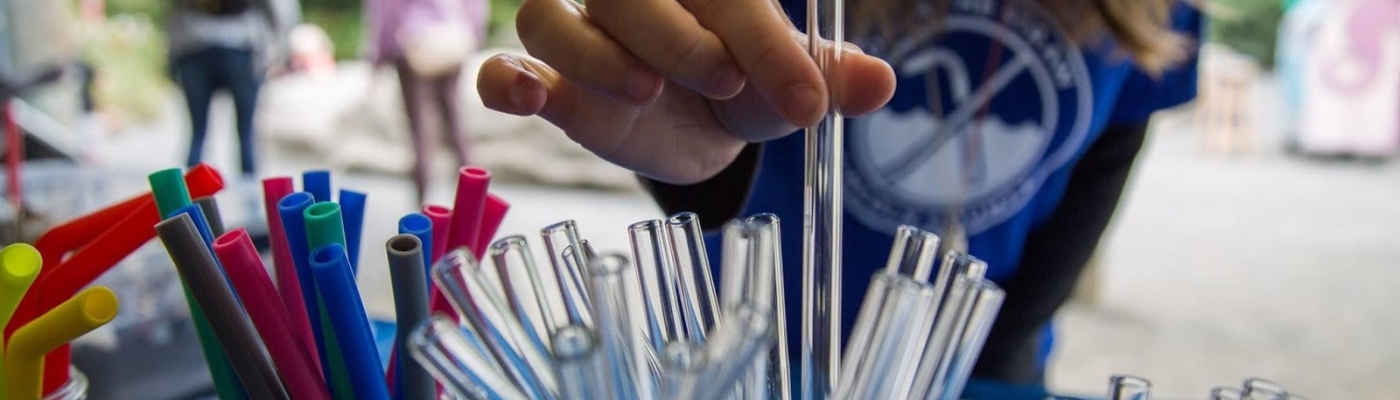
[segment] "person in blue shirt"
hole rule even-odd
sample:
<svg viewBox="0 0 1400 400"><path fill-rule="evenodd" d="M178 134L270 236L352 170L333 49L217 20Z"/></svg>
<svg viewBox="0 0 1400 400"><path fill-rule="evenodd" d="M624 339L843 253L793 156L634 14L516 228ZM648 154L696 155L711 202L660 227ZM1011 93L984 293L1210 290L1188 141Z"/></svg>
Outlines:
<svg viewBox="0 0 1400 400"><path fill-rule="evenodd" d="M1174 0L847 0L847 38L841 63L832 76L840 97L830 98L820 72L806 50L801 0L596 0L582 4L567 0L527 0L517 15L517 30L531 57L499 55L482 66L477 89L488 108L517 115L539 115L562 129L571 139L609 161L636 171L664 211L697 211L705 227L717 228L732 217L771 211L783 220L783 256L793 266L800 259L803 186L803 145L799 128L816 124L832 103L848 116L846 140L843 315L848 332L871 275L884 264L897 226L910 225L941 234L949 248L963 250L988 262L988 277L1006 289L1007 297L974 371L974 379L1002 386L969 385L965 398L1042 398L1053 314L1066 301L1116 207L1154 111L1187 102L1195 96L1196 58L1201 16L1193 7ZM786 287L800 288L800 268L788 268ZM789 304L800 302L800 290L787 290ZM789 306L789 320L797 320L800 307ZM720 244L711 239L708 249L715 254ZM988 386L1015 389L988 393Z"/></svg>

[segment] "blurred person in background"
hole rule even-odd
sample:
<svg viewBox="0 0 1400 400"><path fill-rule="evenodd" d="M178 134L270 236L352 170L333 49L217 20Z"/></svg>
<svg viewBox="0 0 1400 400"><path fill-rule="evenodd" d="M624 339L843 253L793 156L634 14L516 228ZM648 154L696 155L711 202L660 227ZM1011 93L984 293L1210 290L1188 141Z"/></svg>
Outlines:
<svg viewBox="0 0 1400 400"><path fill-rule="evenodd" d="M183 91L187 102L191 126L191 138L187 161L188 167L200 163L208 128L210 105L216 90L225 89L232 95L235 111L240 157L241 174L250 181L256 173L256 148L253 123L259 88L270 67L276 64L283 47L277 33L283 25L278 22L276 9L270 0L174 0L167 14L170 66L173 79Z"/></svg>
<svg viewBox="0 0 1400 400"><path fill-rule="evenodd" d="M465 129L466 123L458 105L458 82L463 63L485 40L489 5L488 0L369 0L369 20L371 36L370 58L376 66L393 65L399 76L415 157L412 175L418 202L423 203L431 169L430 154L440 137L429 132L434 116L445 124L441 131L460 165L467 165L469 156Z"/></svg>

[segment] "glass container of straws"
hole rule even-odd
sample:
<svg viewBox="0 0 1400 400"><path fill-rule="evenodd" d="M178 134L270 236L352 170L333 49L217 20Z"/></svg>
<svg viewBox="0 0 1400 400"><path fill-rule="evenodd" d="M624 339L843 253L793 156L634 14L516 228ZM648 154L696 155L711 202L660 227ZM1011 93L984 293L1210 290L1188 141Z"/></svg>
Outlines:
<svg viewBox="0 0 1400 400"><path fill-rule="evenodd" d="M44 397L44 400L86 400L88 396L89 383L85 375L76 368L70 368L69 380L57 390Z"/></svg>

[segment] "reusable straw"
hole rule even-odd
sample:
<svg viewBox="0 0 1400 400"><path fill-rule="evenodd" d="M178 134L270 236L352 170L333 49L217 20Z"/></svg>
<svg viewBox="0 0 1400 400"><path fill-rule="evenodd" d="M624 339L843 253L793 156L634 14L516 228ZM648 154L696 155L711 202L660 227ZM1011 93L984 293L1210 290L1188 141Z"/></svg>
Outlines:
<svg viewBox="0 0 1400 400"><path fill-rule="evenodd" d="M312 268L317 288L334 331L334 338L338 342L351 385L354 389L354 398L361 400L386 400L390 398L383 374L382 365L372 332L343 245L331 243L316 248L311 255Z"/></svg>
<svg viewBox="0 0 1400 400"><path fill-rule="evenodd" d="M573 400L587 400L612 399L617 390L613 390L606 376L607 368L603 361L604 355L591 331L582 325L568 325L555 333L551 341L557 344L554 353L554 360L560 370L561 398Z"/></svg>
<svg viewBox="0 0 1400 400"><path fill-rule="evenodd" d="M157 207L163 214L167 214L192 203L192 198L178 168L172 168L155 172L148 175L148 179Z"/></svg>
<svg viewBox="0 0 1400 400"><path fill-rule="evenodd" d="M42 258L38 251L33 247L27 244L20 243L7 246L0 253L0 327L7 326L15 310L37 277L42 265ZM4 371L3 366L6 340L0 340L0 371Z"/></svg>
<svg viewBox="0 0 1400 400"><path fill-rule="evenodd" d="M335 376L331 374L325 333L322 324L322 314L309 259L310 250L304 213L314 202L313 196L306 192L298 192L286 196L279 201L277 207L287 240L289 252L296 270L302 301L308 317L307 321L312 333L316 352L323 376L329 381ZM294 300L284 298L284 302L290 302Z"/></svg>
<svg viewBox="0 0 1400 400"><path fill-rule="evenodd" d="M458 328L456 323L442 315L435 315L414 328L410 334L408 350L411 355L449 391L458 399L517 400L535 399L525 395L504 375L495 367L489 356L476 350Z"/></svg>
<svg viewBox="0 0 1400 400"><path fill-rule="evenodd" d="M269 356L262 350L264 345L258 337L244 312L235 299L196 224L189 213L181 213L156 225L156 229L160 238L198 307L209 317L208 321L218 342L247 394L253 399L290 399Z"/></svg>
<svg viewBox="0 0 1400 400"><path fill-rule="evenodd" d="M318 202L305 209L303 217L305 221L307 241L310 249L317 249L332 244L339 245L343 252L347 243L339 204L331 202ZM316 285L317 295L321 297L320 302L321 326L322 334L326 335L325 342L328 355L326 357L329 364L329 380L336 388L337 396L345 396L346 390L354 390L357 394L361 389L347 387L357 379L346 369L348 362L340 360L347 352L339 343L339 336L341 329L328 330L326 325L334 322L329 317L327 309L332 307L332 303L325 298L326 294L318 279ZM351 268L350 272L353 280L354 272Z"/></svg>
<svg viewBox="0 0 1400 400"><path fill-rule="evenodd" d="M572 251L581 247L581 241L574 221L568 220L548 226L541 230L540 234L545 243L547 253L554 271L565 308L563 316L556 314L554 318L573 324L581 324L593 327L587 290L587 261L583 259L583 252Z"/></svg>
<svg viewBox="0 0 1400 400"><path fill-rule="evenodd" d="M688 212L674 215L666 220L668 238L671 245L672 262L680 277L678 286L682 307L682 312L689 340L703 345L707 333L718 324L719 319L717 299L703 240L703 234L696 215Z"/></svg>
<svg viewBox="0 0 1400 400"><path fill-rule="evenodd" d="M966 381L971 375L975 360L980 353L1005 297L1005 292L990 281L980 279L974 286L969 300L973 303L966 327L960 336L961 339L956 348L956 352L950 357L952 361L946 384L947 388L942 396L942 400L959 400Z"/></svg>
<svg viewBox="0 0 1400 400"><path fill-rule="evenodd" d="M423 278L423 284L425 288L430 287L432 282L428 280L428 268L432 265L431 248L433 241L433 225L431 219L420 213L410 213L399 219L398 233L411 235L417 238L420 243L420 248L418 252L421 255L423 272L421 275Z"/></svg>
<svg viewBox="0 0 1400 400"><path fill-rule="evenodd" d="M972 290L976 282L982 279L987 268L986 263L974 257L955 251L948 251L934 281L935 296L940 302L934 306L937 310L932 331L925 346L915 378L913 398L931 398L935 399L947 390L947 376L953 361L953 354L956 350L957 337L966 325L972 309L967 299L968 292Z"/></svg>
<svg viewBox="0 0 1400 400"><path fill-rule="evenodd" d="M591 273L590 289L592 296L598 336L604 358L605 376L612 389L612 398L624 400L636 399L656 391L648 385L653 381L645 358L642 354L648 344L644 333L637 330L643 326L633 321L633 315L642 315L640 292L635 281L631 279L631 265L623 255L609 254L593 259L589 266Z"/></svg>
<svg viewBox="0 0 1400 400"><path fill-rule="evenodd" d="M1209 400L1247 400L1240 388L1227 387L1216 387L1211 390Z"/></svg>
<svg viewBox="0 0 1400 400"><path fill-rule="evenodd" d="M699 345L682 339L667 344L663 349L661 358L663 374L663 399L678 399L682 397L681 392L683 384L694 379L698 379L698 375L703 372L706 364L704 349Z"/></svg>
<svg viewBox="0 0 1400 400"><path fill-rule="evenodd" d="M303 191L310 193L314 198L316 202L329 202L333 200L331 197L332 193L332 188L330 172L326 170L312 170L303 172Z"/></svg>
<svg viewBox="0 0 1400 400"><path fill-rule="evenodd" d="M1133 376L1115 375L1110 378L1110 385L1107 400L1150 400L1151 383L1148 380Z"/></svg>
<svg viewBox="0 0 1400 400"><path fill-rule="evenodd" d="M1288 393L1285 387L1278 383L1264 379L1256 378L1250 378L1244 381L1244 396L1251 400L1284 400L1288 398Z"/></svg>
<svg viewBox="0 0 1400 400"><path fill-rule="evenodd" d="M500 363L503 371L513 380L518 387L532 399L559 399L559 393L555 373L547 355L530 343L519 321L511 317L508 306L501 304L488 288L474 257L463 247L449 253L436 263L431 274L435 283L447 297L452 305L478 330L480 337L486 341L488 349Z"/></svg>
<svg viewBox="0 0 1400 400"><path fill-rule="evenodd" d="M198 297L192 292L197 289L186 281L186 275L181 273L181 284L206 361L217 390L221 392L221 396L238 399L246 397L245 389L240 385L237 368L227 354L228 350L221 340L215 326L209 319L208 310L200 306ZM201 244L202 251L209 253L214 238L200 207L186 199L181 207L172 211L162 210L171 218L182 215L187 216L194 228L195 237ZM227 283L216 260L214 260L214 271L219 273L217 284L227 287ZM152 192L161 193L167 189L155 186ZM234 307L241 308L235 296ZM167 205L181 204L177 202L166 202Z"/></svg>
<svg viewBox="0 0 1400 400"><path fill-rule="evenodd" d="M447 238L450 231L452 212L449 208L439 205L428 205L423 207L422 213L432 221L433 241L430 247L431 251L431 259L434 263L447 252ZM426 243L424 247L428 247Z"/></svg>
<svg viewBox="0 0 1400 400"><path fill-rule="evenodd" d="M419 237L409 234L400 234L389 239L386 244L391 280L393 290L397 327L415 327L428 317L428 300L424 262L422 242ZM394 399L432 399L436 394L434 379L416 363L405 359L406 354L397 349L406 349L408 345L408 329L400 329L396 333L394 358L391 362L394 373ZM421 221L425 226L428 222L424 216ZM417 229L421 231L431 231L427 229Z"/></svg>
<svg viewBox="0 0 1400 400"><path fill-rule="evenodd" d="M766 213L752 216L746 219L751 231L750 249L752 269L756 277L751 281L753 285L750 300L759 308L771 308L774 322L775 343L768 356L768 399L787 400L792 399L791 386L791 371L787 340L785 295L781 249L780 222L776 215ZM766 280L771 280L771 295L765 296L760 293L767 287ZM765 302L765 297L771 298Z"/></svg>
<svg viewBox="0 0 1400 400"><path fill-rule="evenodd" d="M722 229L721 263L722 279L720 283L720 305L727 308L737 305L742 302L749 289L750 268L749 233L747 224L742 220L735 220L728 221Z"/></svg>
<svg viewBox="0 0 1400 400"><path fill-rule="evenodd" d="M886 270L874 278L883 281L884 289L876 294L885 298L872 308L870 303L862 304L857 321L874 321L859 327L871 327L870 331L853 333L848 349L858 340L864 339L868 341L862 354L847 353L843 358L841 381L837 387L836 398L908 398L922 352L932 325L932 309L928 306L933 303L934 289L927 284Z"/></svg>
<svg viewBox="0 0 1400 400"><path fill-rule="evenodd" d="M843 118L838 107L841 88L835 75L840 69L840 44L844 43L844 0L807 0L808 51L823 74L828 96L827 113L817 125L807 129L804 146L803 315L801 386L803 400L824 400L836 386L839 373L841 344L842 219L843 215ZM824 45L828 41L839 46Z"/></svg>
<svg viewBox="0 0 1400 400"><path fill-rule="evenodd" d="M40 399L44 393L42 389L42 366L45 354L111 321L117 313L119 303L114 293L106 287L94 286L81 292L18 329L7 345L4 367L4 392L10 400Z"/></svg>
<svg viewBox="0 0 1400 400"><path fill-rule="evenodd" d="M468 166L459 169L449 234L447 238L447 245L448 251L460 247L466 247L470 248L476 244L480 228L487 195L487 189L491 176L489 171L480 167Z"/></svg>
<svg viewBox="0 0 1400 400"><path fill-rule="evenodd" d="M489 245L494 237L510 207L509 203L493 194L488 194L485 202L476 240L471 247L473 254L485 254Z"/></svg>
<svg viewBox="0 0 1400 400"><path fill-rule="evenodd" d="M717 400L731 394L745 371L755 363L757 359L764 356L775 338L772 329L772 319L766 312L755 309L747 305L740 305L727 314L726 323L718 327L704 347L706 364L701 373L689 376L680 383L679 393L683 399L704 400Z"/></svg>
<svg viewBox="0 0 1400 400"><path fill-rule="evenodd" d="M557 289L557 285L546 284L543 280L552 278L552 271L541 271L534 262L526 239L522 236L517 235L504 238L493 244L490 249L490 256L502 280L506 300L516 319L520 321L530 339L543 351L549 352L552 347L550 333L562 328L564 323L553 319L553 314L548 311L556 301L551 296L550 288Z"/></svg>
<svg viewBox="0 0 1400 400"><path fill-rule="evenodd" d="M345 231L341 215L341 208L339 204L331 202L319 202L307 208L304 212L308 244L312 250L330 244L339 244L344 248L347 243Z"/></svg>
<svg viewBox="0 0 1400 400"><path fill-rule="evenodd" d="M217 202L213 196L206 196L195 199L194 203L200 207L210 228L211 233L216 237L221 236L226 232L225 228Z"/></svg>
<svg viewBox="0 0 1400 400"><path fill-rule="evenodd" d="M658 351L664 350L671 341L680 339L683 335L682 311L677 294L676 283L679 279L670 258L669 252L670 246L667 241L663 223L659 220L649 220L632 224L628 229L633 256L637 264L649 327L649 335L652 347Z"/></svg>
<svg viewBox="0 0 1400 400"><path fill-rule="evenodd" d="M935 234L905 225L897 228L894 242L886 266L886 270L922 282L928 281L936 263L941 239Z"/></svg>
<svg viewBox="0 0 1400 400"><path fill-rule="evenodd" d="M271 245L273 268L276 278L278 294L285 307L289 318L289 332L301 342L308 354L318 351L307 308L307 296L303 296L301 280L289 246L287 234L278 207L278 202L294 192L292 177L276 177L263 180L264 204ZM318 371L319 376L321 368L319 355L313 354L311 358Z"/></svg>
<svg viewBox="0 0 1400 400"><path fill-rule="evenodd" d="M357 276L359 264L366 203L366 194L361 192L342 189L339 194L338 203L341 209L343 232L345 239L345 245L352 270Z"/></svg>
<svg viewBox="0 0 1400 400"><path fill-rule="evenodd" d="M238 293L253 324L266 347L290 396L296 399L329 400L330 396L318 366L314 362L315 357L297 335L288 334L291 330L291 319L287 314L262 261L245 228L239 228L219 237L214 244L214 251L234 289Z"/></svg>

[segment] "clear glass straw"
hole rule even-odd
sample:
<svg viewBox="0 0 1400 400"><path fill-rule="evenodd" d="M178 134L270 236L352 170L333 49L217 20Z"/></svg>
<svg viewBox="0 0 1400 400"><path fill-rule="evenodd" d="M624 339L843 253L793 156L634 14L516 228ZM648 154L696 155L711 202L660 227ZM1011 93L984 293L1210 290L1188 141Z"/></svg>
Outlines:
<svg viewBox="0 0 1400 400"><path fill-rule="evenodd" d="M919 359L931 328L932 311L928 305L932 302L934 291L928 284L900 274L895 274L887 270L875 276L876 280L882 281L884 299L879 307L872 309L863 304L858 319L866 319L873 330L859 334L868 337L868 343L862 355L855 357L849 353L844 356L842 375L836 398L845 399L884 399L908 397ZM847 344L854 348L855 335Z"/></svg>
<svg viewBox="0 0 1400 400"><path fill-rule="evenodd" d="M509 378L502 375L488 356L475 350L467 341L455 323L439 314L426 320L411 330L407 352L446 388L459 398L514 400L525 400L530 399L516 387Z"/></svg>
<svg viewBox="0 0 1400 400"><path fill-rule="evenodd" d="M574 221L568 220L548 226L541 230L540 234L544 241L557 277L565 308L568 324L581 324L593 327L587 291L587 261L583 252L577 252L573 250L582 248L582 243Z"/></svg>
<svg viewBox="0 0 1400 400"><path fill-rule="evenodd" d="M668 218L666 222L673 264L678 272L679 278L678 285L687 339L703 345L707 334L717 325L720 317L715 288L704 244L703 233L696 214L687 212L674 215Z"/></svg>
<svg viewBox="0 0 1400 400"><path fill-rule="evenodd" d="M748 283L751 271L750 266L751 261L749 248L750 242L750 232L747 224L741 220L731 220L722 228L721 267L720 306L726 308L733 307L743 302L750 289Z"/></svg>
<svg viewBox="0 0 1400 400"><path fill-rule="evenodd" d="M942 400L959 400L967 381L971 375L974 364L990 332L1005 297L1005 292L990 281L983 279L974 282L969 294L964 301L972 304L959 340L953 347L955 351L948 356L951 360L951 364L946 375Z"/></svg>
<svg viewBox="0 0 1400 400"><path fill-rule="evenodd" d="M652 380L646 358L636 348L648 345L645 336L636 329L638 325L633 319L634 312L640 313L640 296L631 278L631 265L623 255L607 254L595 259L589 267L591 279L591 297L593 302L600 348L605 358L606 377L613 388L613 398L627 400L638 399L638 386L649 384Z"/></svg>
<svg viewBox="0 0 1400 400"><path fill-rule="evenodd" d="M1251 400L1286 400L1288 397L1288 393L1285 387L1278 383L1269 380L1258 378L1251 378L1244 381L1243 390L1245 398Z"/></svg>
<svg viewBox="0 0 1400 400"><path fill-rule="evenodd" d="M1241 389L1232 387L1216 387L1211 390L1209 400L1245 400L1244 394Z"/></svg>
<svg viewBox="0 0 1400 400"><path fill-rule="evenodd" d="M783 270L781 250L780 222L776 214L757 214L747 219L751 232L750 248L752 269L754 273L752 302L759 308L771 308L774 321L774 332L777 339L768 357L768 399L787 400L792 399L791 386L791 369L788 351ZM771 279L771 285L763 283ZM764 290L772 290L764 295ZM769 299L766 304L764 298Z"/></svg>
<svg viewBox="0 0 1400 400"><path fill-rule="evenodd" d="M718 400L734 393L735 385L739 383L747 370L754 365L756 359L765 356L775 338L773 332L772 319L767 313L742 303L727 314L726 323L720 326L710 337L704 348L706 364L703 371L696 375L688 375L678 387L680 398L695 400Z"/></svg>
<svg viewBox="0 0 1400 400"><path fill-rule="evenodd" d="M839 399L853 398L854 385L848 385L844 380L853 378L861 373L860 369L864 366L862 362L872 343L879 314L889 296L889 285L893 277L887 270L880 270L872 277L864 298L856 315L856 319L845 348L840 373L843 383L833 388L834 398Z"/></svg>
<svg viewBox="0 0 1400 400"><path fill-rule="evenodd" d="M677 273L670 261L669 250L670 246L667 241L663 223L659 220L649 220L635 223L629 227L629 237L639 276L649 328L649 334L652 348L658 352L663 351L668 343L679 338L683 329L680 304L677 300L676 282L678 281Z"/></svg>
<svg viewBox="0 0 1400 400"><path fill-rule="evenodd" d="M555 345L554 360L559 370L562 399L572 400L600 400L610 398L611 388L607 379L599 375L605 371L603 355L593 334L588 328L581 325L569 325L559 329L551 338Z"/></svg>
<svg viewBox="0 0 1400 400"><path fill-rule="evenodd" d="M1107 400L1150 400L1151 384L1147 379L1133 376L1115 375L1110 378L1110 385Z"/></svg>
<svg viewBox="0 0 1400 400"><path fill-rule="evenodd" d="M827 113L819 124L806 132L804 161L803 282L802 384L802 399L825 400L835 385L839 375L841 340L841 265L843 165L843 119L836 105L840 89L833 78L838 68L844 36L844 0L807 0L808 50L822 71L830 101ZM823 45L827 39L835 46Z"/></svg>
<svg viewBox="0 0 1400 400"><path fill-rule="evenodd" d="M926 282L936 260L939 238L935 235L907 226L901 226L897 231L885 268L877 273L872 279L857 315L856 323L846 344L840 379L847 380L868 375L869 369L881 366L866 358L868 351L880 338L874 335L888 328L877 327L881 322L880 318L884 315L888 300L893 294L890 290L890 284L908 282L904 286L912 285L916 287ZM867 383L838 385L837 398L853 398L864 391ZM929 287L928 299L917 305L917 308L930 311L929 319L937 309L939 302L933 287ZM927 329L922 327L926 322L931 328L932 321L921 319L917 329L925 331L924 337L926 341ZM920 345L915 355L921 353L924 346Z"/></svg>
<svg viewBox="0 0 1400 400"><path fill-rule="evenodd" d="M509 306L502 300L495 298L488 288L488 280L480 272L475 259L463 248L451 252L436 263L432 272L434 282L446 296L455 309L471 323L486 342L488 348L506 373L531 399L558 399L558 386L554 368L549 357L531 342L519 320L512 317Z"/></svg>
<svg viewBox="0 0 1400 400"><path fill-rule="evenodd" d="M703 348L695 343L682 339L668 343L663 349L661 359L663 375L662 386L662 399L671 400L683 398L681 392L683 383L687 381L697 379L698 375L703 371L706 364Z"/></svg>
<svg viewBox="0 0 1400 400"><path fill-rule="evenodd" d="M530 337L542 351L548 352L551 348L550 333L556 329L557 323L552 320L553 315L549 310L551 302L545 290L545 286L526 240L523 236L516 235L504 238L491 245L489 252L494 264L502 281L507 301L514 315L521 323Z"/></svg>
<svg viewBox="0 0 1400 400"><path fill-rule="evenodd" d="M895 238L886 266L887 271L909 277L916 281L927 282L932 272L936 262L940 243L940 238L935 234L906 225L898 227Z"/></svg>
<svg viewBox="0 0 1400 400"><path fill-rule="evenodd" d="M914 383L914 398L929 400L938 400L946 390L947 376L953 361L952 357L972 310L973 304L969 299L976 281L965 277L954 274L951 287L946 288L946 294L938 308L933 326L919 364Z"/></svg>

